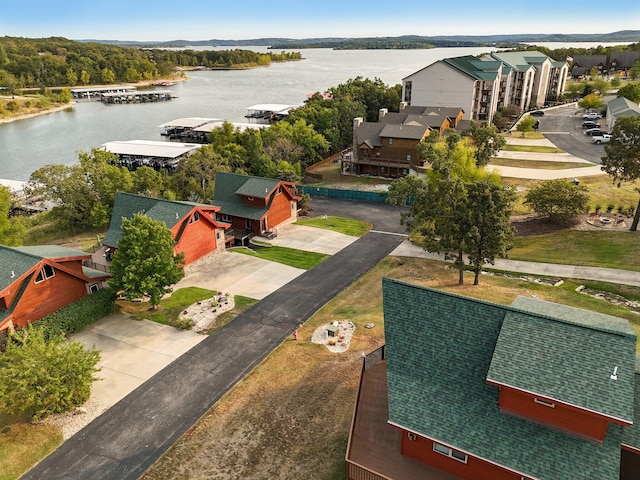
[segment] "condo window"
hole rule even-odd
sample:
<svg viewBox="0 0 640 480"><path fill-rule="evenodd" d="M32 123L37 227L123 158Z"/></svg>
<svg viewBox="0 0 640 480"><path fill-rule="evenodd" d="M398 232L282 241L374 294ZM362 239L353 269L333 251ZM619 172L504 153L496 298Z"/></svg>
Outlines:
<svg viewBox="0 0 640 480"><path fill-rule="evenodd" d="M433 446L433 450L436 452L454 459L464 463L467 463L468 456L461 452L452 449L443 445L434 442Z"/></svg>
<svg viewBox="0 0 640 480"><path fill-rule="evenodd" d="M389 138L388 140L388 144L391 145L392 145L394 140L393 138Z"/></svg>

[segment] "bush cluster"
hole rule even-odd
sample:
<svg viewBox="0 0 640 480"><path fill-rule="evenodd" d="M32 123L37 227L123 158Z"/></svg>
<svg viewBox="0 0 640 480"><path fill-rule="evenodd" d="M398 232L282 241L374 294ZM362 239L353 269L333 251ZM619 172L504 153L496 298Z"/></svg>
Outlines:
<svg viewBox="0 0 640 480"><path fill-rule="evenodd" d="M113 312L115 307L115 294L109 289L102 289L75 302L49 315L34 323L33 327L39 330L43 330L46 339L54 338L60 335L65 336L79 331L86 326L93 323L104 316Z"/></svg>

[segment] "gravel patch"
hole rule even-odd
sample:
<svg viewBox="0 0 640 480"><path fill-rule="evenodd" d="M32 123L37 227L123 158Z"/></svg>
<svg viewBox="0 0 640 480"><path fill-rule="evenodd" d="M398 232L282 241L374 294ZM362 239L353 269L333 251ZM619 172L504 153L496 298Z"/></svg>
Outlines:
<svg viewBox="0 0 640 480"><path fill-rule="evenodd" d="M351 338L355 330L355 325L350 321L344 320L343 320L325 324L317 328L312 335L311 341L316 344L325 345L331 352L338 353L345 352L349 347ZM329 336L329 330L335 329L335 336Z"/></svg>
<svg viewBox="0 0 640 480"><path fill-rule="evenodd" d="M95 399L91 398L81 406L62 414L55 414L33 423L39 424L50 425L57 427L61 430L64 440L68 439L88 424L107 410L110 406L102 403Z"/></svg>

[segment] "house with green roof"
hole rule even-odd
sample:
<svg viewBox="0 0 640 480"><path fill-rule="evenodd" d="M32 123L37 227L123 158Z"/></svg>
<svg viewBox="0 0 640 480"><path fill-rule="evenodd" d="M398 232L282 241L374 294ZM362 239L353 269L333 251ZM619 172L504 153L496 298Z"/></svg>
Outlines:
<svg viewBox="0 0 640 480"><path fill-rule="evenodd" d="M232 240L236 243L246 243L251 236L275 236L277 226L295 221L298 215L298 202L301 198L298 193L295 183L281 180L222 172L218 172L216 176L214 192L212 203L218 207L217 220L230 224L232 229L228 233L227 241Z"/></svg>
<svg viewBox="0 0 640 480"><path fill-rule="evenodd" d="M637 338L627 320L526 297L518 297L509 307L384 278L383 291L386 345L365 359L346 459L348 479L395 480L495 479L500 480L628 480L637 478L640 465L640 376L636 354Z"/></svg>
<svg viewBox="0 0 640 480"><path fill-rule="evenodd" d="M109 274L88 267L83 264L91 260L91 255L81 251L55 245L16 247L0 246L0 331L12 328L21 328L48 315L102 287Z"/></svg>
<svg viewBox="0 0 640 480"><path fill-rule="evenodd" d="M549 100L557 99L563 92L568 74L568 64L563 61L556 61L537 51L526 51L522 52L501 52L488 54L481 57L465 56L442 59L402 79L403 88L402 99L410 105L435 105L444 107L459 106L465 111L465 119L491 123L495 113L499 108L509 105L517 105L522 111L542 106Z"/></svg>
<svg viewBox="0 0 640 480"><path fill-rule="evenodd" d="M109 228L102 243L113 252L116 248L122 233L121 228L123 218L131 218L138 213L143 214L150 218L164 223L172 233L175 241L174 250L178 253L184 253L185 265L209 253L225 248L225 230L229 225L216 219L216 215L220 208L212 205L190 202L168 200L126 193L117 192Z"/></svg>

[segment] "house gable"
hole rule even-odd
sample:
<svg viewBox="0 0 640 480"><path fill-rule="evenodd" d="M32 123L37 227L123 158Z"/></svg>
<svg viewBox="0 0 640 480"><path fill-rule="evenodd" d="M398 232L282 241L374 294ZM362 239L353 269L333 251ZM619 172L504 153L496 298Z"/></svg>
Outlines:
<svg viewBox="0 0 640 480"><path fill-rule="evenodd" d="M497 405L499 390L485 381L507 314L521 314L522 310L472 299L384 278L383 286L389 414L389 424L480 460L486 465L499 467L513 473L512 478L559 479L586 480L596 478L603 480L618 480L620 462L620 448L624 427L610 422L604 441L600 444L513 416L502 414ZM481 478L469 470L459 478ZM452 458L458 469L461 462ZM528 314L539 317L535 311Z"/></svg>

